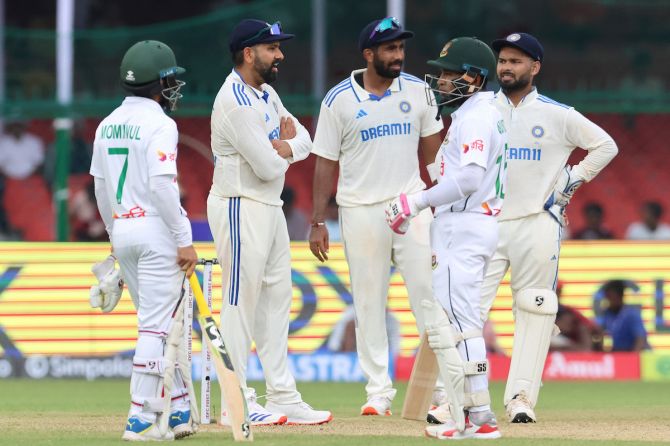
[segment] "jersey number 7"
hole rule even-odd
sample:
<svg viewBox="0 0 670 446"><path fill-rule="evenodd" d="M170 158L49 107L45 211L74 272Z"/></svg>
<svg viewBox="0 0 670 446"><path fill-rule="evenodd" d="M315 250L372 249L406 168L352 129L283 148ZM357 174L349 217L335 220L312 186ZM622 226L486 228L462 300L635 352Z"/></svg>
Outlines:
<svg viewBox="0 0 670 446"><path fill-rule="evenodd" d="M124 163L119 178L116 195L117 203L120 204L122 199L123 188L126 178L127 171L128 167L128 162L129 148L108 148L108 155L124 155L125 157Z"/></svg>

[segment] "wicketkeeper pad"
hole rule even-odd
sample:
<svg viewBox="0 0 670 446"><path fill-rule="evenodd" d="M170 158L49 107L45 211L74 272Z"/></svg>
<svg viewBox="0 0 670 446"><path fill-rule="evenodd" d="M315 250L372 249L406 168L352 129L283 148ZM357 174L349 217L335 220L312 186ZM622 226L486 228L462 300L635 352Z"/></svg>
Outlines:
<svg viewBox="0 0 670 446"><path fill-rule="evenodd" d="M542 374L549 347L551 337L554 331L556 314L558 309L558 300L554 291L549 289L523 289L516 294L515 328L511 364L504 396L504 404L507 405L521 390L525 391L532 406L536 405L540 387Z"/></svg>

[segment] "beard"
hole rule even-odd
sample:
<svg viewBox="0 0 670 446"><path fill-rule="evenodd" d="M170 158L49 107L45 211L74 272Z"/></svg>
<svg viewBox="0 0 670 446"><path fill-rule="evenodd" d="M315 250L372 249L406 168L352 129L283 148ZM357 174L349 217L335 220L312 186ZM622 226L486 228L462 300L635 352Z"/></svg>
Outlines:
<svg viewBox="0 0 670 446"><path fill-rule="evenodd" d="M505 81L498 79L500 84L501 88L505 94L507 94L522 90L526 88L530 85L531 81L531 77L529 73L525 74L511 80L505 80Z"/></svg>
<svg viewBox="0 0 670 446"><path fill-rule="evenodd" d="M268 64L263 63L257 58L254 63L254 67L256 71L261 77L265 83L269 84L277 79L277 72L273 71L273 67L275 63L274 61Z"/></svg>
<svg viewBox="0 0 670 446"><path fill-rule="evenodd" d="M380 60L375 57L373 60L373 66L378 76L386 78L393 79L399 77L402 69L402 60L396 60L392 61L387 64ZM400 62L400 68L391 67L392 64L396 64Z"/></svg>

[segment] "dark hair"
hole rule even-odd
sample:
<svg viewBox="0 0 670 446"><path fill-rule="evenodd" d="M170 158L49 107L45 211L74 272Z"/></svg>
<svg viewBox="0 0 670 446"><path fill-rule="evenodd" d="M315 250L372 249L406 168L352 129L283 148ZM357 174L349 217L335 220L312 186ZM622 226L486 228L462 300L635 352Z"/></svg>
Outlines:
<svg viewBox="0 0 670 446"><path fill-rule="evenodd" d="M586 204L585 204L583 209L584 213L588 213L592 212L596 213L600 216L604 215L603 214L603 209L599 203L594 202L590 202Z"/></svg>
<svg viewBox="0 0 670 446"><path fill-rule="evenodd" d="M605 283L602 289L606 294L609 290L613 292L620 296L623 296L626 286L624 280L615 279L617 280L611 280Z"/></svg>
<svg viewBox="0 0 670 446"><path fill-rule="evenodd" d="M661 205L657 202L646 202L644 206L656 219L660 219L663 213L663 209Z"/></svg>
<svg viewBox="0 0 670 446"><path fill-rule="evenodd" d="M244 48L232 53L231 54L231 58L233 63L235 67L242 65L244 58L243 51L244 53Z"/></svg>

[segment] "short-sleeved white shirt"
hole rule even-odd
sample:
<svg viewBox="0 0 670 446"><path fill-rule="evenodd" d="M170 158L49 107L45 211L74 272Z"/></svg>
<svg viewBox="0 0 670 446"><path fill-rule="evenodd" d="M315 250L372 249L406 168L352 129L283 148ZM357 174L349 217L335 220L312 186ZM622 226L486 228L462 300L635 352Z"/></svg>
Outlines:
<svg viewBox="0 0 670 446"><path fill-rule="evenodd" d="M411 193L424 189L425 185L420 177L417 152L419 139L439 132L443 129L442 119L436 119L437 107L427 104L424 81L405 73L394 79L390 87L382 97L377 97L369 93L356 81L355 76L366 70L354 70L349 77L331 89L322 102L312 153L333 161L339 161L339 172L337 202L339 206L349 207L379 203L396 197L401 193Z"/></svg>
<svg viewBox="0 0 670 446"><path fill-rule="evenodd" d="M90 175L105 179L106 195L110 202L114 218L132 218L159 214L152 204L149 177L163 175L177 175L177 149L178 133L176 123L166 115L156 101L140 97L127 97L122 104L101 122L96 131ZM176 181L173 188L178 189ZM187 215L182 208L182 214Z"/></svg>
<svg viewBox="0 0 670 446"><path fill-rule="evenodd" d="M463 167L470 164L475 164L486 169L483 181L475 192L456 202L436 207L436 216L444 212L474 212L497 216L500 212L503 204L506 173L505 149L507 141L507 137L502 117L493 104L494 96L493 92L479 92L468 99L451 115L452 121L445 139L441 147L436 160L439 169L438 182L442 181L443 177L454 174Z"/></svg>

